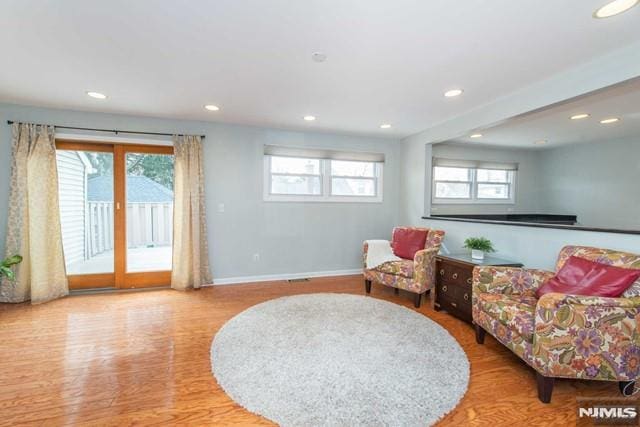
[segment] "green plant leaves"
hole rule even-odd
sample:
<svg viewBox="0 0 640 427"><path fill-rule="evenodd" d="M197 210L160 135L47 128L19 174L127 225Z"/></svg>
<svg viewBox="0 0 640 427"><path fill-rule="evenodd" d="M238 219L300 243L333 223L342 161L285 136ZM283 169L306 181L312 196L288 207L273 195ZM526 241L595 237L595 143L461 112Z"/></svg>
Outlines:
<svg viewBox="0 0 640 427"><path fill-rule="evenodd" d="M9 267L13 265L15 265L23 261L23 257L19 255L15 255L10 257L9 257L2 261L1 265L4 267Z"/></svg>
<svg viewBox="0 0 640 427"><path fill-rule="evenodd" d="M8 267L2 266L0 266L0 276L5 275L8 279L13 280L15 279L15 275L13 271Z"/></svg>
<svg viewBox="0 0 640 427"><path fill-rule="evenodd" d="M14 255L3 260L0 264L0 277L5 275L8 279L13 280L15 279L15 274L11 267L23 261L23 257L19 255Z"/></svg>
<svg viewBox="0 0 640 427"><path fill-rule="evenodd" d="M469 237L464 242L464 247L469 249L476 250L480 250L486 252L495 252L492 242L488 239L484 237Z"/></svg>

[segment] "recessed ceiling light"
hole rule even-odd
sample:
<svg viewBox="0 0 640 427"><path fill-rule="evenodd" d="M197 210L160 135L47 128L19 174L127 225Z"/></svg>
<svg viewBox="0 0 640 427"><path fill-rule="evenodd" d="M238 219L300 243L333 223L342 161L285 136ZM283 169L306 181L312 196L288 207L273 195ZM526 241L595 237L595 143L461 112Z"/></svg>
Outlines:
<svg viewBox="0 0 640 427"><path fill-rule="evenodd" d="M614 123L619 121L621 119L617 118L613 117L614 118L609 118L601 120L600 123L603 124L609 124Z"/></svg>
<svg viewBox="0 0 640 427"><path fill-rule="evenodd" d="M307 115L302 118L306 121L315 121L316 119L316 117L311 115Z"/></svg>
<svg viewBox="0 0 640 427"><path fill-rule="evenodd" d="M535 145L543 145L547 143L547 140L539 140L534 142Z"/></svg>
<svg viewBox="0 0 640 427"><path fill-rule="evenodd" d="M476 133L471 135L470 134L470 138L481 138L483 135L484 134Z"/></svg>
<svg viewBox="0 0 640 427"><path fill-rule="evenodd" d="M205 109L209 111L218 111L221 109L217 106L212 104L208 104L204 106Z"/></svg>
<svg viewBox="0 0 640 427"><path fill-rule="evenodd" d="M613 0L598 9L593 13L593 17L598 19L611 17L617 15L626 11L637 5L640 0Z"/></svg>
<svg viewBox="0 0 640 427"><path fill-rule="evenodd" d="M104 94L99 92L92 91L88 91L85 93L89 96L93 98L100 99L105 99L108 97Z"/></svg>
<svg viewBox="0 0 640 427"><path fill-rule="evenodd" d="M379 128L383 129L387 129L391 128L391 124L383 124L379 126L381 127Z"/></svg>
<svg viewBox="0 0 640 427"><path fill-rule="evenodd" d="M590 114L584 113L580 113L582 114L577 114L570 117L571 120L579 120L584 119L590 117Z"/></svg>
<svg viewBox="0 0 640 427"><path fill-rule="evenodd" d="M452 89L447 91L444 94L445 97L456 97L462 94L464 90L460 89Z"/></svg>

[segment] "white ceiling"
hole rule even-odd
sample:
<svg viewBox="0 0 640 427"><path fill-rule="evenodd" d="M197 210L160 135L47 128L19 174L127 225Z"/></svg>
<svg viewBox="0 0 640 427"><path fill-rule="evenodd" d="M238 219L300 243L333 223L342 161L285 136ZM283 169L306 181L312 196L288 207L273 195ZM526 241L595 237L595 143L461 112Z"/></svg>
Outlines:
<svg viewBox="0 0 640 427"><path fill-rule="evenodd" d="M113 0L100 2L81 0L4 0L0 6L0 35L3 63L0 67L0 101L42 106L187 119L207 120L278 127L404 137L454 117L513 91L573 67L612 50L640 40L640 7L606 20L594 20L591 13L606 0L430 0L245 0L191 1L159 0ZM466 89L461 97L446 100L441 94L454 86ZM84 95L88 89L105 93L110 97L102 102ZM310 55L318 50L329 56L325 63L312 62ZM201 107L209 102L221 106L219 113L209 113ZM303 122L302 115L315 114L317 122ZM393 123L393 129L379 130L381 123Z"/></svg>
<svg viewBox="0 0 640 427"><path fill-rule="evenodd" d="M547 149L567 144L602 141L634 136L640 145L640 77L554 106L511 119L497 126L478 130L484 137L473 139L467 136L454 140L468 144L515 147L531 149ZM600 120L617 116L621 121L611 124L600 124ZM590 114L589 118L571 121L570 117L582 113ZM547 140L545 145L533 144L540 140Z"/></svg>

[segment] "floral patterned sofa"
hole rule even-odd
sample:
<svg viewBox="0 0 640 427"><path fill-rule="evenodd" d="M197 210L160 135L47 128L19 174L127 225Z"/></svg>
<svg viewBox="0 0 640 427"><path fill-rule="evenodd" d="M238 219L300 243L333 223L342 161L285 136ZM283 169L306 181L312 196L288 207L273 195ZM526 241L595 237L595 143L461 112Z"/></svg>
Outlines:
<svg viewBox="0 0 640 427"><path fill-rule="evenodd" d="M366 269L366 262L368 245L365 241L363 252L365 287L366 293L370 293L372 281L387 286L395 288L397 294L399 289L406 290L415 294L414 303L415 307L419 309L422 295L427 293L435 286L435 258L439 251L445 232L440 230L408 227L398 227L404 228L424 230L428 231L425 243L425 249L417 252L412 260L404 259L400 261L387 262L373 269Z"/></svg>
<svg viewBox="0 0 640 427"><path fill-rule="evenodd" d="M535 296L535 290L555 273L539 270L504 267L475 267L473 277L472 309L477 342L482 344L486 330L536 371L539 399L546 404L550 401L554 377L611 381L618 381L622 393L627 396L633 392L635 381L640 373L640 335L637 328L640 318L640 281L636 282L619 298L591 297L554 293L546 294L538 300ZM579 246L566 246L560 251L555 270L560 269L571 255L624 268L640 268L640 255L610 250Z"/></svg>

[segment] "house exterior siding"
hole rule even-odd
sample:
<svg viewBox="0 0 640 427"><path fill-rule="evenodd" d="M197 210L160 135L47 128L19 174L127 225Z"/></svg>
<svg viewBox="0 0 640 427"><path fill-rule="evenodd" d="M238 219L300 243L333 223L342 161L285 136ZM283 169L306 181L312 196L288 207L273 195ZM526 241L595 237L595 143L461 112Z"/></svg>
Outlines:
<svg viewBox="0 0 640 427"><path fill-rule="evenodd" d="M72 151L57 150L57 157L59 194L59 204L61 216L61 223L66 266L86 259L85 234L86 210L85 197L87 181L85 164L80 158L78 152Z"/></svg>

